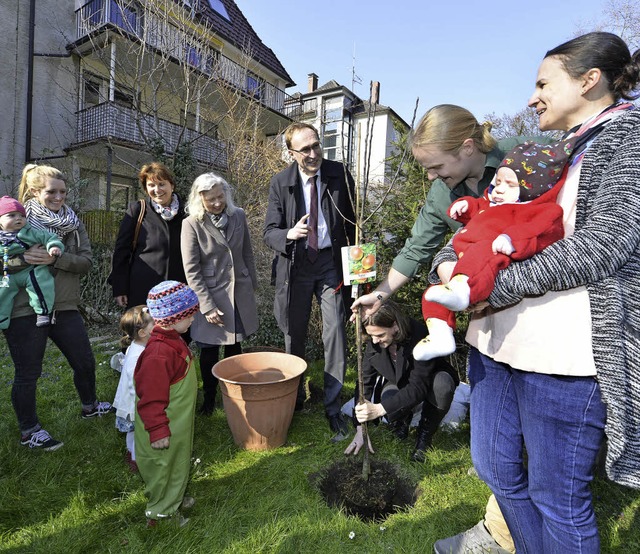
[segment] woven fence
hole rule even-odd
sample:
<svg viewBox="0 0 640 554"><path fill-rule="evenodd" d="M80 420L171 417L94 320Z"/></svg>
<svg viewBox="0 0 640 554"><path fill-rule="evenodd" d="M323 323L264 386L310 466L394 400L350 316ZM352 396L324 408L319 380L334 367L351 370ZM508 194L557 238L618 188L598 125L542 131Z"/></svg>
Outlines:
<svg viewBox="0 0 640 554"><path fill-rule="evenodd" d="M102 210L93 210L82 214L81 218L84 223L92 245L101 245L113 247L118 233L119 226L123 216L121 212L108 211Z"/></svg>

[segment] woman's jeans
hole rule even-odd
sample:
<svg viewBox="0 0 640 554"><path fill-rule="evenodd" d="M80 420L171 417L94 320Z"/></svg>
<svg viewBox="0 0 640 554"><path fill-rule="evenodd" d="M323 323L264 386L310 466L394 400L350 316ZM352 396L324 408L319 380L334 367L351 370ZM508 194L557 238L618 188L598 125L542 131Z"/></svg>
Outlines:
<svg viewBox="0 0 640 554"><path fill-rule="evenodd" d="M36 410L36 384L42 372L42 364L48 337L56 344L69 363L74 372L74 383L83 406L93 406L96 399L95 370L95 361L84 323L79 312L74 310L54 312L55 324L43 327L36 327L36 315L33 315L12 319L9 328L3 331L6 339L15 368L15 375L11 394L12 402L22 434L26 434L38 428L39 422Z"/></svg>
<svg viewBox="0 0 640 554"><path fill-rule="evenodd" d="M471 386L471 447L473 463L481 479L485 481L494 493L513 537L518 554L543 554L598 553L600 546L589 484L593 478L597 454L604 437L606 413L597 381L590 377L567 377L520 371L495 361L471 348L469 364L469 378ZM524 447L527 455L527 468L523 462Z"/></svg>

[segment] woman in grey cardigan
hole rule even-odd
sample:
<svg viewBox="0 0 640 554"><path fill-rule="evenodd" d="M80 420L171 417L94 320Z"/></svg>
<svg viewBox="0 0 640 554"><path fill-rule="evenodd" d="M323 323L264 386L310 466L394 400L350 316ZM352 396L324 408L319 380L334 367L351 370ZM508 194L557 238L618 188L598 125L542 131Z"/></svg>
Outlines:
<svg viewBox="0 0 640 554"><path fill-rule="evenodd" d="M217 381L210 370L218 360L220 346L224 345L224 357L240 354L242 341L258 329L258 318L254 292L257 282L253 252L244 211L233 204L230 185L221 177L214 173L206 173L196 178L190 192L187 208L188 217L183 222L181 241L182 256L187 283L197 294L201 306L191 327L191 336L201 349L200 366L203 383L204 401L200 411L208 415L214 410Z"/></svg>
<svg viewBox="0 0 640 554"><path fill-rule="evenodd" d="M517 552L599 552L599 540L589 484L593 478L596 457L606 433L608 447L606 467L610 479L640 489L640 224L640 111L620 100L633 98L640 80L640 50L631 56L625 43L613 34L597 32L578 37L548 52L539 68L535 90L528 104L538 112L541 130L564 130L568 136L588 129L594 136L582 152L575 152L558 202L563 208L565 237L528 260L514 263L499 274L489 300L490 308L473 317L466 338L471 345L470 358L472 457L477 472L493 491L511 531ZM446 278L446 265L441 263L450 253L434 260L439 276ZM527 451L528 466L523 465L523 446Z"/></svg>

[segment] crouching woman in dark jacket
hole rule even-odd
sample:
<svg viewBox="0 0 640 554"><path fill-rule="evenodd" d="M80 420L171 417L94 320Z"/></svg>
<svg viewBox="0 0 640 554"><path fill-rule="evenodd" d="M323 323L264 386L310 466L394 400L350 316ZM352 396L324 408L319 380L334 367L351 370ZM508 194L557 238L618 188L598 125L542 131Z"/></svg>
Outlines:
<svg viewBox="0 0 640 554"><path fill-rule="evenodd" d="M393 301L387 301L379 310L363 321L363 328L370 338L365 350L363 362L364 402L359 403L359 392L356 388L354 417L361 423L386 416L396 436L402 439L407 438L414 407L422 403L421 416L417 432L416 447L411 457L413 461L421 462L425 461L425 452L431 445L433 436L450 407L459 379L454 369L441 357L426 362L414 360L412 352L417 342L426 336L427 330L423 324L406 316ZM362 426L358 424L355 437L346 449L345 454L357 454L363 444Z"/></svg>

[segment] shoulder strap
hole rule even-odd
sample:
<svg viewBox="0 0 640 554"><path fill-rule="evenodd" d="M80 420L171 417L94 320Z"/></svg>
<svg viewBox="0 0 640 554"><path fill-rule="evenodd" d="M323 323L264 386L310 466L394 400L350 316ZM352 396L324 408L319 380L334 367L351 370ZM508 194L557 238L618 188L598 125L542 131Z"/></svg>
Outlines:
<svg viewBox="0 0 640 554"><path fill-rule="evenodd" d="M142 224L146 209L146 204L144 200L140 198L140 210L135 229L134 236L132 242L132 252L135 252L137 246L138 238L140 230Z"/></svg>

